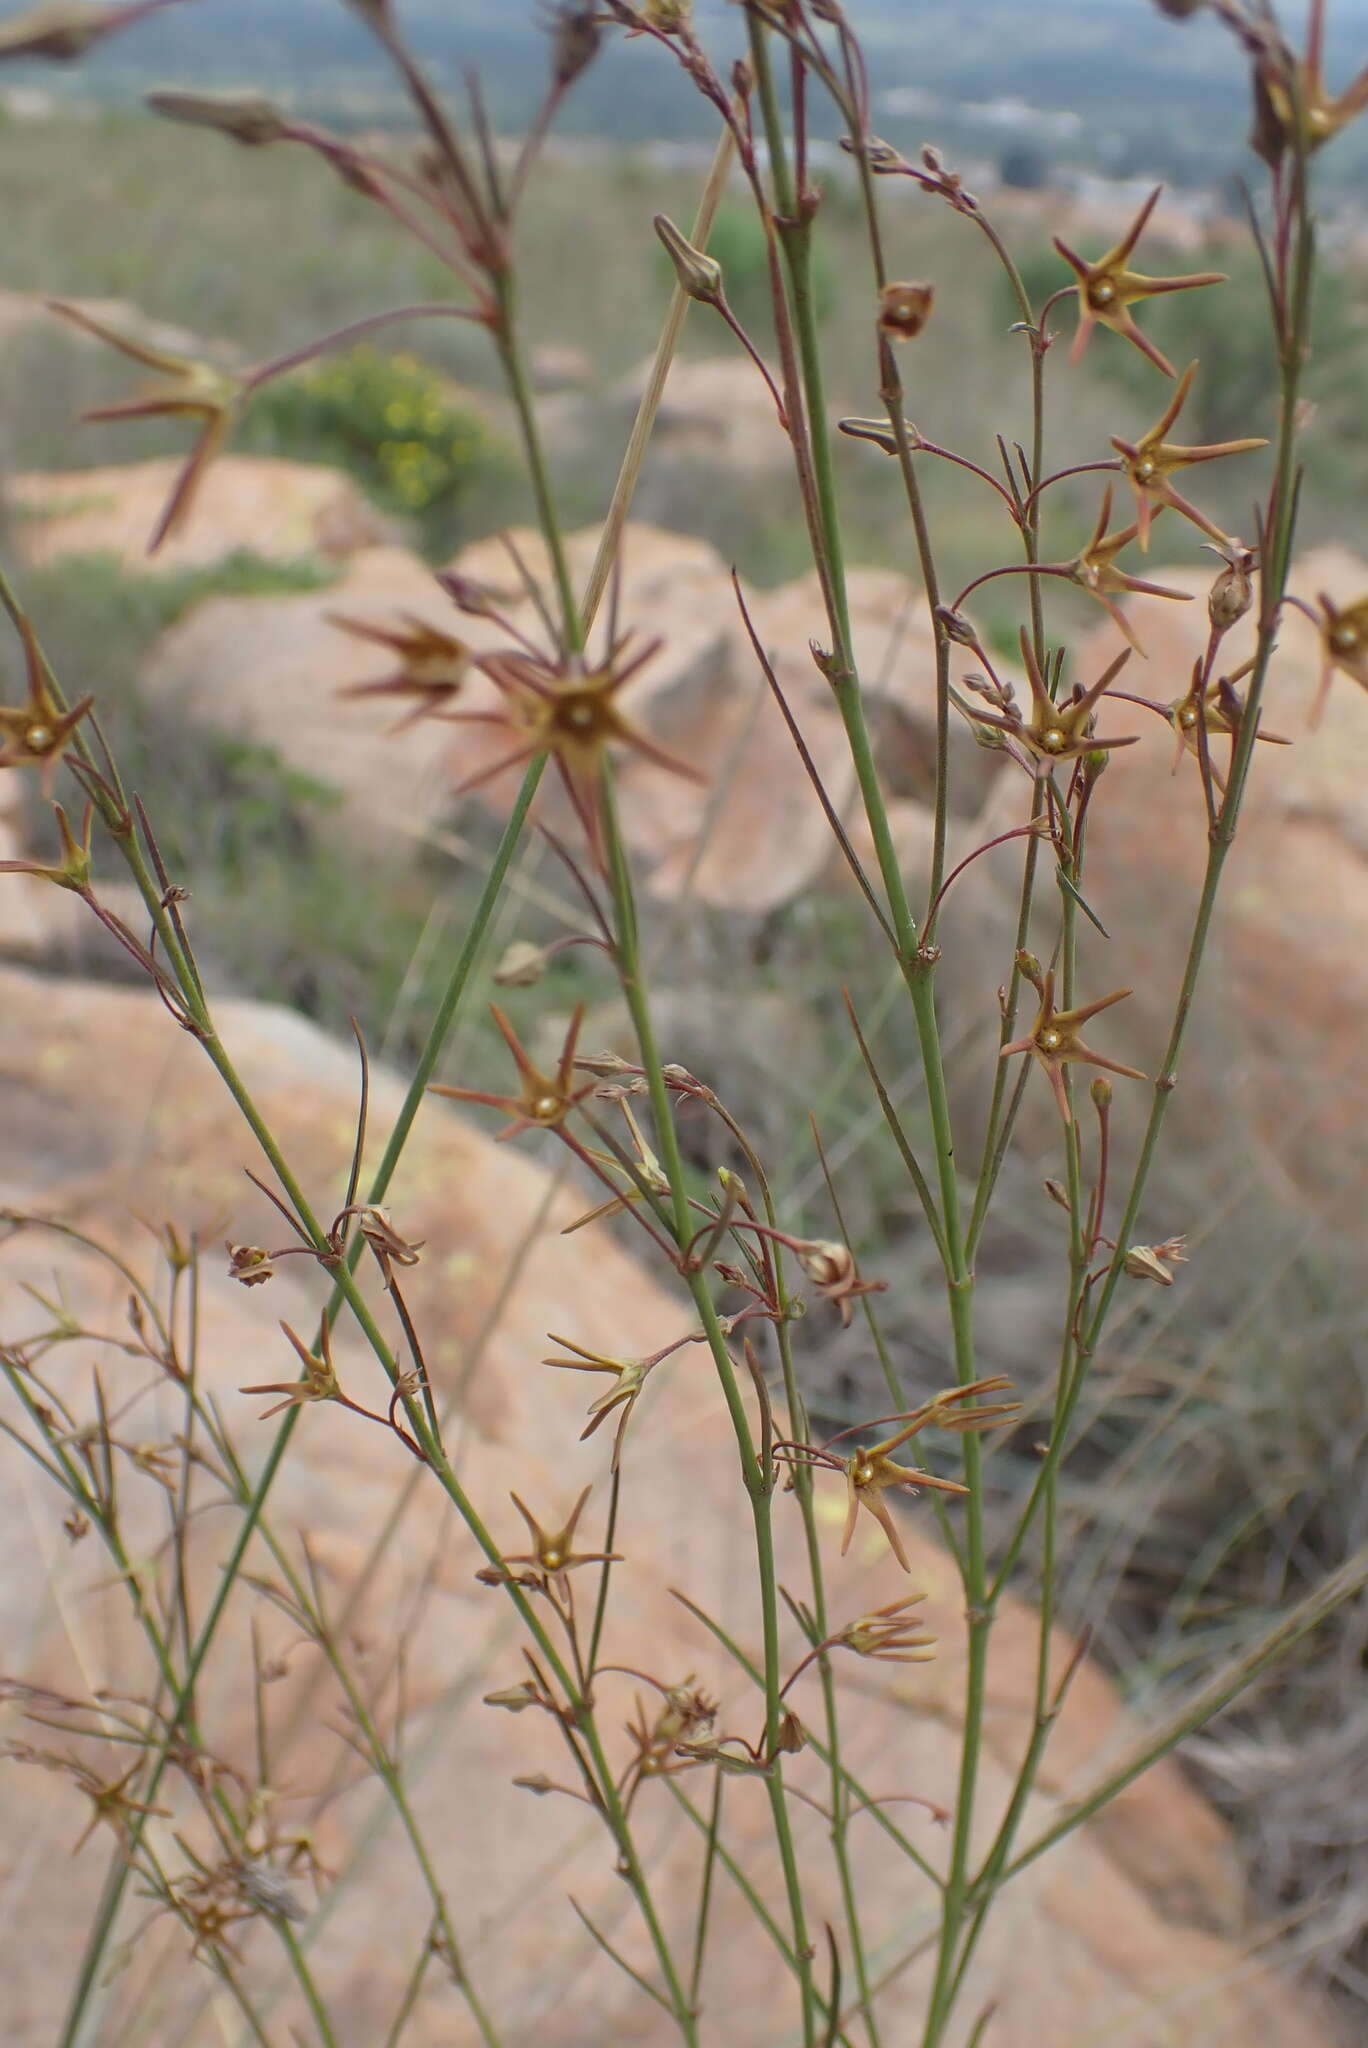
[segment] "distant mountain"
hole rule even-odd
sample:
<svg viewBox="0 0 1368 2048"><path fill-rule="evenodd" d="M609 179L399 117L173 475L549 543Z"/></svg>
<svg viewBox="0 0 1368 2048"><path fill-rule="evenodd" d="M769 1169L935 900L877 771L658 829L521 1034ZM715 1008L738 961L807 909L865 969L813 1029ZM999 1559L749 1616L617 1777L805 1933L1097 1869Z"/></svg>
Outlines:
<svg viewBox="0 0 1368 2048"><path fill-rule="evenodd" d="M981 160L1015 151L1019 169L1034 159L1042 172L1070 165L1196 184L1220 183L1244 165L1248 88L1244 62L1219 24L1206 14L1184 22L1165 19L1152 0L847 0L870 59L877 125L905 148L930 138ZM336 117L380 119L401 114L400 97L359 17L341 0L188 0L109 44L94 62L59 77L62 88L130 100L154 81L251 85ZM415 48L445 84L456 86L468 65L478 68L497 123L514 127L526 119L545 83L548 0L398 0L398 13ZM561 129L623 142L682 140L712 132L712 116L665 54L648 44L612 38L563 111ZM1368 0L1334 0L1329 70L1338 79L1368 57ZM696 0L699 30L722 62L739 49L743 24L731 0ZM1353 135L1325 160L1344 183L1368 170L1368 143Z"/></svg>

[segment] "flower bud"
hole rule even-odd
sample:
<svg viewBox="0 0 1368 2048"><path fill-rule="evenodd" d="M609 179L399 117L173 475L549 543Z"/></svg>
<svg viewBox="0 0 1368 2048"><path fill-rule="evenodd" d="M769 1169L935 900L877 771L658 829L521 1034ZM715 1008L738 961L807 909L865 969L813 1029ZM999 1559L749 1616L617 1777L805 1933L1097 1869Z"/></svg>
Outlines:
<svg viewBox="0 0 1368 2048"><path fill-rule="evenodd" d="M287 122L268 100L257 94L194 94L175 91L156 91L146 95L146 104L155 112L166 118L217 131L244 146L253 147L266 145L281 140L289 133Z"/></svg>
<svg viewBox="0 0 1368 2048"><path fill-rule="evenodd" d="M494 971L493 981L501 987L526 987L535 985L542 979L549 963L545 949L527 941L514 941L506 949Z"/></svg>
<svg viewBox="0 0 1368 2048"><path fill-rule="evenodd" d="M1090 1086L1091 1099L1099 1114L1104 1114L1109 1110L1113 1096L1112 1084L1102 1076L1093 1080Z"/></svg>
<svg viewBox="0 0 1368 2048"><path fill-rule="evenodd" d="M661 214L654 217L655 230L673 265L680 288L693 300L715 306L721 305L724 295L722 267L704 252L694 247L666 215Z"/></svg>
<svg viewBox="0 0 1368 2048"><path fill-rule="evenodd" d="M1066 1190L1058 1180L1050 1178L1044 1181L1043 1186L1051 1201L1067 1213L1071 1213L1071 1204Z"/></svg>
<svg viewBox="0 0 1368 2048"><path fill-rule="evenodd" d="M1228 630L1248 611L1254 598L1250 570L1252 558L1248 550L1240 550L1217 575L1208 594L1208 613L1211 624L1219 633Z"/></svg>

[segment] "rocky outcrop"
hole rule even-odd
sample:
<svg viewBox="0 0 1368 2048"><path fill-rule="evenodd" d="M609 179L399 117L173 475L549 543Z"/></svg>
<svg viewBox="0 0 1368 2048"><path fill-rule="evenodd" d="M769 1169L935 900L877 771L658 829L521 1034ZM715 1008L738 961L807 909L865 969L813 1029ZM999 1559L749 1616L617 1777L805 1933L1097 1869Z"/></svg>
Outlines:
<svg viewBox="0 0 1368 2048"><path fill-rule="evenodd" d="M628 1903L594 1818L565 1798L529 1803L514 1776L564 1767L550 1725L480 1705L480 1694L523 1676L503 1596L474 1583L477 1549L436 1488L390 1438L324 1405L303 1413L270 1500L269 1520L294 1555L305 1536L352 1652L392 1713L392 1658L402 1633L408 1782L449 1895L473 1980L508 2041L665 2043L671 2027L590 1945L566 1904L568 1894L647 1968ZM435 1099L424 1106L391 1196L396 1226L426 1246L406 1280L463 1475L502 1544L522 1533L506 1500L510 1487L551 1520L592 1482L588 1529L600 1531L609 1451L602 1435L580 1444L586 1383L542 1367L549 1331L617 1356L648 1352L691 1327L686 1300L599 1233L557 1234L581 1202L525 1145L497 1145ZM989 2004L997 2048L1124 2039L1135 2048L1198 2040L1204 2048L1322 2048L1329 2040L1313 2011L1245 1952L1229 1845L1220 1824L1173 1764L1163 1764L1012 1886L978 1954L957 2045ZM204 1242L277 1240L280 1224L242 1174L264 1163L203 1055L148 995L0 970L0 1203L68 1220L146 1266L149 1223L169 1219ZM244 1585L198 1703L214 1752L254 1773L248 1627L286 1671L264 1691L274 1782L334 1875L305 1937L345 2048L381 2041L429 1922L407 1855L371 1783L359 1782L330 1691L276 1608ZM689 1671L723 1700L722 1727L754 1731L756 1696L669 1593L679 1586L754 1651L760 1626L742 1560L751 1541L727 1421L705 1353L690 1346L651 1382L628 1439L608 1656L677 1682ZM148 1669L93 1539L69 1545L60 1501L7 1443L0 1447L6 1537L0 1613L10 1673L75 1691L146 1686ZM0 1876L11 1904L6 2040L33 2048L52 2040L103 1868L94 1851L69 1858L88 1805L63 1778L7 1764ZM847 1717L846 1762L874 1793L952 1804L964 1646L956 1576L917 1509L905 1521L914 1576L942 1648L935 1664L884 1670L849 1658L838 1675ZM154 1445L178 1428L179 1399L118 1350L127 1286L79 1244L30 1224L0 1245L0 1337L32 1333L39 1310L17 1283L29 1281L107 1339L63 1348L46 1366L81 1413L97 1359L124 1439ZM320 1213L340 1202L355 1106L355 1056L290 1013L231 1001L220 1006L222 1037ZM322 1300L323 1277L295 1258L265 1288L238 1288L212 1248L204 1265L198 1370L255 1470L273 1438L242 1385L294 1376L279 1319L307 1329ZM703 1990L703 2038L726 2048L772 2048L788 1979L734 1892L723 1892ZM194 2048L215 2038L207 1973L188 1969L185 1936L160 1919L102 1994L109 2040L155 1995L160 2037ZM1022 1830L1027 1841L1133 1737L1134 1727L1100 1672L1082 1666ZM1038 1623L1008 1599L997 1623L981 1822L991 1828L1027 1734ZM926 1923L922 1882L867 1822L855 1845L880 1970L918 1949ZM640 1809L655 1898L668 1927L687 1933L697 1894L696 1836L662 1788L645 1788ZM836 1554L843 1505L822 1483L832 1612L852 1617L910 1589L881 1542L862 1535L844 1562ZM729 1840L758 1883L775 1885L763 1789L737 1779L727 1798ZM405 2038L443 2048L475 2038L454 1990L433 1978ZM815 1924L841 1921L819 1815L797 1810ZM233 1531L231 1514L200 1514L188 1565L202 1612ZM912 1959L887 1997L889 2041L914 2039L929 1965ZM128 1468L123 1492L151 1557L166 1527L160 1487ZM337 1369L353 1397L373 1404L385 1391L365 1353L338 1329ZM801 1594L806 1566L793 1502L778 1502L780 1579ZM916 1804L897 1807L898 1823L933 1862L944 1858L945 1830ZM384 1130L401 1092L394 1075L374 1075L371 1129ZM271 1946L259 1926L240 1935L253 1967L270 1972ZM790 1759L796 1782L821 1799L823 1776L810 1754ZM151 1824L170 1859L183 1812ZM632 1682L618 1684L606 1722L627 1718ZM793 1704L818 1725L821 1709L799 1684ZM0 1734L34 1734L7 1706Z"/></svg>
<svg viewBox="0 0 1368 2048"><path fill-rule="evenodd" d="M324 466L268 457L225 455L210 466L198 490L194 516L169 537L149 563L147 545L183 466L184 457L153 458L142 462L71 471L23 473L7 479L5 492L22 558L35 567L82 555L111 554L129 571L207 568L245 552L274 563L340 559L390 538L393 528L347 475Z"/></svg>

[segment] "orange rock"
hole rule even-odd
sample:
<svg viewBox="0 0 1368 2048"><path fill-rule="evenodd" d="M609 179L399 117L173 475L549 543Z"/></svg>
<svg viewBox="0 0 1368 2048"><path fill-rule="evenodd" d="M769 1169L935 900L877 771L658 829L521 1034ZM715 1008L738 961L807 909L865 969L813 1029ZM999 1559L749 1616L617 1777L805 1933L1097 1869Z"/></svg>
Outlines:
<svg viewBox="0 0 1368 2048"><path fill-rule="evenodd" d="M393 1722L393 1656L403 1642L407 1777L478 1988L505 2040L668 2042L672 2028L590 1944L565 1902L571 1894L636 1964L651 1966L595 1818L568 1799L529 1802L514 1775L566 1767L549 1722L480 1706L481 1693L524 1676L503 1596L472 1581L480 1553L441 1493L399 1447L353 1416L320 1406L302 1414L267 1509L270 1527L295 1558L305 1535L359 1671ZM201 1051L144 993L40 978L0 969L0 1201L65 1216L147 1265L146 1219L171 1217L206 1243L199 1370L254 1470L273 1439L239 1386L293 1375L278 1319L306 1330L323 1296L323 1276L292 1258L268 1286L246 1290L227 1279L219 1241L279 1242L280 1224L241 1172L264 1164ZM497 1146L435 1099L423 1108L389 1200L397 1228L427 1245L404 1285L429 1347L457 1469L503 1547L522 1547L510 1485L550 1522L592 1481L586 1533L600 1535L609 1451L603 1434L581 1445L586 1383L540 1366L550 1329L592 1349L644 1353L689 1330L693 1316L677 1282L652 1277L603 1233L557 1234L581 1200L522 1147ZM1122 2039L1141 2048L1198 2040L1207 2048L1317 2048L1328 2041L1312 2009L1245 1953L1225 1831L1171 1763L1008 1889L976 1960L957 2044L989 2003L1000 2048ZM273 1776L287 1824L315 1827L322 1860L338 1873L304 1937L344 2048L382 2040L430 1922L404 1843L344 1742L327 1674L275 1609L243 1585L201 1687L199 1713L213 1750L254 1772L248 1625L288 1668L265 1692ZM689 1346L652 1379L629 1432L607 1655L678 1681L689 1672L723 1700L721 1727L755 1734L757 1695L667 1590L683 1588L755 1654L760 1626L745 1560L751 1539L729 1426L706 1352ZM6 1442L0 1450L8 1556L33 1561L0 1577L0 1612L10 1671L71 1689L146 1687L150 1670L93 1537L72 1549L59 1530L64 1505ZM9 1764L0 1866L11 1908L6 2041L27 2048L52 2040L104 1867L94 1849L68 1859L87 1805L62 1778ZM850 1658L839 1667L846 1761L872 1793L953 1804L963 1644L958 1579L915 1509L906 1525L914 1577L942 1646L937 1663L885 1672ZM222 1037L321 1215L340 1202L354 1112L355 1056L292 1014L247 1002L222 1004ZM787 1976L722 1875L703 1995L705 2036L734 2048L771 2048L789 2005ZM209 1973L186 1968L187 1939L163 1918L138 1939L127 1970L102 1991L104 2039L132 2039L133 2012L186 2048L218 2038ZM40 1313L14 1282L31 1278L115 1340L127 1286L76 1244L27 1228L0 1245L0 1336L31 1332ZM1135 1732L1105 1678L1084 1667L1021 1835L1030 1840ZM1005 1599L997 1628L980 1815L985 1836L1001 1809L1026 1732L1037 1623L1026 1607ZM852 1836L879 1974L920 1946L928 1921L927 1889L866 1818ZM175 1389L145 1389L148 1369L108 1341L55 1353L45 1367L81 1407L95 1356L129 1441L164 1441L180 1422ZM687 1943L697 1896L697 1837L662 1788L645 1788L640 1817L653 1891L671 1936ZM820 1482L833 1614L845 1619L909 1590L871 1525L839 1560L840 1488ZM735 1780L725 1806L730 1845L779 1909L763 1788ZM800 1805L794 1815L814 1926L842 1923L822 1820ZM234 1530L203 1475L189 1568L202 1612ZM474 2040L457 1992L434 1971L406 2037L422 2048ZM886 1998L889 2041L913 2038L929 1980L925 1955L901 1972ZM130 1475L124 1488L139 1545L150 1557L166 1528L162 1489ZM368 1356L339 1328L335 1353L344 1387L372 1405L386 1390ZM794 1502L775 1502L781 1580L801 1596L805 1556ZM946 1834L920 1806L901 1805L896 1821L936 1863ZM276 1982L273 1944L259 1925L242 1937L254 1986ZM606 1739L631 1710L632 1681L603 1678ZM373 1076L372 1129L385 1129L401 1089L385 1071ZM789 1760L795 1784L823 1799L824 1775L811 1752ZM819 1694L810 1679L794 1688L796 1711L820 1729ZM155 1820L153 1840L175 1865L172 1821ZM0 1733L33 1735L8 1706ZM269 1578L278 1569L259 1545L251 1569ZM382 1293L371 1291L383 1328L395 1325ZM271 2004L277 2032L295 2009Z"/></svg>

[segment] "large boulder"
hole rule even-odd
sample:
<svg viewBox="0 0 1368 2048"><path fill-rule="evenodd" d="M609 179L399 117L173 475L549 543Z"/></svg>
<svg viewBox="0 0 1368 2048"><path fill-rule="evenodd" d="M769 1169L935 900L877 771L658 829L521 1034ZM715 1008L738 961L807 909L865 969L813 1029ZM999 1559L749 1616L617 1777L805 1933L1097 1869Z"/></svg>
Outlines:
<svg viewBox="0 0 1368 2048"><path fill-rule="evenodd" d="M512 1778L566 1767L549 1722L480 1705L480 1694L524 1676L505 1598L473 1581L480 1553L438 1488L380 1428L326 1405L303 1413L268 1503L270 1529L297 1560L305 1537L348 1653L386 1717L402 1714L408 1787L450 1903L471 1976L504 2038L561 2048L673 2039L671 2026L591 1945L568 1907L569 1895L644 1969L651 1966L599 1824L571 1799L530 1800ZM588 1536L602 1532L609 1447L577 1441L594 1384L541 1366L549 1332L617 1356L650 1352L692 1327L679 1284L649 1274L601 1231L559 1235L584 1198L521 1142L500 1146L435 1099L423 1108L391 1195L395 1226L426 1246L405 1278L461 1475L501 1545L521 1548L510 1488L551 1523L592 1483ZM1331 2040L1313 2009L1249 1954L1228 1839L1211 1811L1169 1761L1012 1884L977 1956L955 2044L991 2004L995 2048L1120 2038L1150 2048L1181 2038L1212 2048L1321 2048ZM145 1268L162 1219L213 1248L225 1238L279 1244L281 1222L242 1174L267 1167L204 1055L146 994L0 969L0 1203L67 1222ZM291 1828L309 1827L332 1877L302 1932L344 2048L371 2048L383 2038L429 1926L429 1909L379 1789L358 1769L327 1673L264 1593L242 1584L201 1685L198 1714L215 1755L255 1780L250 1628L274 1677L263 1693L272 1780ZM669 1591L686 1591L754 1654L759 1638L746 1507L725 1412L705 1351L688 1346L654 1377L628 1434L607 1656L675 1683L690 1672L722 1701L721 1728L755 1734L757 1696ZM965 1649L957 1578L918 1509L906 1521L910 1583L869 1526L841 1561L839 1488L821 1483L832 1615L844 1620L919 1587L941 1651L931 1666L840 1665L845 1761L872 1792L952 1806ZM61 1500L6 1441L0 1449L7 1536L0 1608L9 1674L85 1697L99 1687L145 1692L151 1669L94 1539L68 1543ZM90 1808L66 1777L9 1764L0 1872L11 1907L6 2029L15 2048L52 2041L105 1865L94 1849L68 1854ZM123 1350L128 1284L75 1238L29 1223L0 1246L0 1337L31 1336L44 1314L23 1281L101 1340L64 1343L43 1368L83 1417L97 1361L120 1442L154 1452L181 1428L182 1397ZM311 1201L324 1216L341 1202L356 1101L355 1055L290 1013L230 1001L218 1014L223 1040ZM254 1472L275 1434L242 1385L294 1377L279 1319L308 1330L326 1283L306 1258L286 1259L269 1285L244 1291L212 1248L203 1265L197 1371ZM909 1957L885 1999L888 2041L912 2042L927 1991L927 1887L866 1818L852 1837L878 1975ZM790 1997L785 1973L723 1874L702 1993L705 2038L736 2048L772 2048ZM212 1976L187 1964L188 1938L163 1915L102 1992L104 2041L130 2039L134 2013L186 2048L218 2038ZM1137 1733L1100 1671L1083 1663L1022 1826L1027 1842ZM1011 1598L1000 1609L986 1718L981 1827L996 1822L1029 1730L1038 1621ZM697 1835L663 1787L645 1787L638 1813L657 1906L673 1937L688 1942L698 1890ZM739 1778L726 1799L728 1842L781 1912L763 1788ZM199 1615L212 1592L236 1522L202 1473L186 1566ZM404 2038L434 2048L476 2039L458 1993L434 1971ZM138 1556L153 1560L166 1530L164 1490L125 1456L119 1476ZM842 1925L822 1819L794 1810L814 1924ZM374 1408L387 1392L368 1355L338 1328L337 1369L350 1396ZM775 1502L780 1579L801 1598L807 1572L795 1503ZM947 1838L933 1811L913 1803L894 1812L921 1852L939 1864ZM253 1984L277 1983L267 1929L237 1929ZM182 1867L174 1830L195 1828L183 1799L150 1825L159 1854ZM397 1076L373 1075L371 1130L384 1131L401 1095ZM631 1709L632 1681L603 1678L608 1740ZM821 1801L825 1776L810 1752L787 1760L796 1783ZM15 1704L0 1710L4 1738L49 1743ZM820 1699L810 1679L793 1689L796 1711L819 1729ZM259 1541L248 1562L258 1582L277 1577ZM107 1777L123 1752L85 1745ZM283 1990L272 2023L285 2030L296 2014ZM133 1901L123 1932L142 1926L147 1902Z"/></svg>
<svg viewBox="0 0 1368 2048"><path fill-rule="evenodd" d="M72 471L22 473L6 479L5 493L22 559L31 566L44 566L72 557L110 553L130 572L213 567L242 552L276 563L339 559L388 539L393 529L350 477L330 467L271 457L224 455L210 465L197 488L194 511L149 561L148 544L185 461L178 456Z"/></svg>

